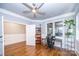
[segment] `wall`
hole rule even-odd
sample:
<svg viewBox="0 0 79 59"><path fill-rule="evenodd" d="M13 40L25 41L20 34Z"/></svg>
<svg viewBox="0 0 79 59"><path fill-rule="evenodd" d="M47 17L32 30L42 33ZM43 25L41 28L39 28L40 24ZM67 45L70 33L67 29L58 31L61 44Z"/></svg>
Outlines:
<svg viewBox="0 0 79 59"><path fill-rule="evenodd" d="M25 38L26 33L26 29L25 31L26 27L27 26L20 24L16 24L18 23L4 21L4 35L5 45L13 44L16 43L20 42L25 41L25 39L26 37Z"/></svg>
<svg viewBox="0 0 79 59"><path fill-rule="evenodd" d="M79 11L78 14L76 16L76 36L75 47L75 51L79 56Z"/></svg>
<svg viewBox="0 0 79 59"><path fill-rule="evenodd" d="M35 25L34 24L32 25L27 25L26 28L26 45L30 45L35 46L35 40L36 42L35 37L35 32L36 34L35 29Z"/></svg>
<svg viewBox="0 0 79 59"><path fill-rule="evenodd" d="M2 38L0 37L0 56L3 55L3 37ZM2 16L0 14L0 36L4 36L3 35L2 32L2 26L3 22L2 24L3 20L2 22Z"/></svg>
<svg viewBox="0 0 79 59"><path fill-rule="evenodd" d="M5 20L4 25L4 30L5 28L4 33L5 34L24 34L25 32L25 25L18 24L10 22L6 22Z"/></svg>
<svg viewBox="0 0 79 59"><path fill-rule="evenodd" d="M42 38L46 38L47 34L47 23L42 23L41 26L41 36Z"/></svg>

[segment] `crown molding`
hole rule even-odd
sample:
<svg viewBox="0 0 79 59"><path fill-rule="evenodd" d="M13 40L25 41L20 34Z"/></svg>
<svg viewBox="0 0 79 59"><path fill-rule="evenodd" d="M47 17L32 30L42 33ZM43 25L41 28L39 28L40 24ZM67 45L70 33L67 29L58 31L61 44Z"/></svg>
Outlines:
<svg viewBox="0 0 79 59"><path fill-rule="evenodd" d="M71 13L66 13L58 16L46 19L43 20L43 22L46 22L59 19L67 17L74 15L75 15L75 12L69 12Z"/></svg>
<svg viewBox="0 0 79 59"><path fill-rule="evenodd" d="M41 22L43 21L39 20L33 20L26 17L20 15L16 13L14 13L5 9L1 8L0 9L0 13L13 16L19 18L20 18L27 21L34 22L38 22L36 23Z"/></svg>
<svg viewBox="0 0 79 59"><path fill-rule="evenodd" d="M40 20L33 20L26 17L20 15L7 10L2 8L0 8L0 13L1 13L13 16L19 18L20 18L24 20L26 20L26 22L32 22L33 24L36 23L34 24L38 23L39 25L39 23L48 22L49 21L58 19L71 16L75 14L75 12L66 13L58 16L46 19Z"/></svg>

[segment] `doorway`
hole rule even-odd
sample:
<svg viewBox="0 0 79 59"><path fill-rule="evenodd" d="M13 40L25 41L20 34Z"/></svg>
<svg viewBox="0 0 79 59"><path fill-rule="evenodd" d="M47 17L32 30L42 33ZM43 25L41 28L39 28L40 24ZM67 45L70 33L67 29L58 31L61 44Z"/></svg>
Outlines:
<svg viewBox="0 0 79 59"><path fill-rule="evenodd" d="M4 45L6 46L14 44L21 42L26 41L26 25L13 22L8 21L4 21Z"/></svg>

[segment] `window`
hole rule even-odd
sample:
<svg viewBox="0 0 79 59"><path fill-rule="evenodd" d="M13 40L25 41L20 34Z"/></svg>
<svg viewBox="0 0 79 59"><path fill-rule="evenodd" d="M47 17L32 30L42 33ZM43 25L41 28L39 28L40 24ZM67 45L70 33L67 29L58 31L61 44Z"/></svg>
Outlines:
<svg viewBox="0 0 79 59"><path fill-rule="evenodd" d="M47 26L47 34L52 34L53 32L53 23L48 23Z"/></svg>
<svg viewBox="0 0 79 59"><path fill-rule="evenodd" d="M63 33L62 29L63 31L63 22L61 21L58 22L55 22L55 36L57 36L62 37Z"/></svg>

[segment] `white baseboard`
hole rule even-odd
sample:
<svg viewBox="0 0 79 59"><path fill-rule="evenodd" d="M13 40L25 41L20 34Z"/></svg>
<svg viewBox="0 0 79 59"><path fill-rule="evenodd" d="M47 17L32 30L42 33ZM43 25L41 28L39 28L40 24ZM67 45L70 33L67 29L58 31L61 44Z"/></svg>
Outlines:
<svg viewBox="0 0 79 59"><path fill-rule="evenodd" d="M8 45L16 43L21 42L26 40L26 35L24 34L5 34L4 37L4 44L5 46Z"/></svg>

